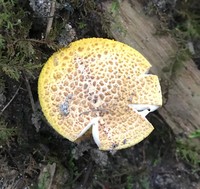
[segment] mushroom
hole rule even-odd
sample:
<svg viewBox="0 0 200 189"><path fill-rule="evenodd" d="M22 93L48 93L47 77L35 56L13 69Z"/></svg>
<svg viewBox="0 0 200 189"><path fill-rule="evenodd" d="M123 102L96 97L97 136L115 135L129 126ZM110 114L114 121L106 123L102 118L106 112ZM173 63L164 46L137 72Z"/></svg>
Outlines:
<svg viewBox="0 0 200 189"><path fill-rule="evenodd" d="M38 87L39 100L44 114L51 126L61 135L69 140L74 142L91 128L93 137L100 150L117 150L126 148L134 145L138 143L148 136L153 131L153 127L146 117L147 114L155 110L162 105L162 100L161 89L158 77L147 73L151 65L139 52L127 45L113 40L100 38L87 38L73 42L67 47L63 48L52 55L44 66L39 76Z"/></svg>

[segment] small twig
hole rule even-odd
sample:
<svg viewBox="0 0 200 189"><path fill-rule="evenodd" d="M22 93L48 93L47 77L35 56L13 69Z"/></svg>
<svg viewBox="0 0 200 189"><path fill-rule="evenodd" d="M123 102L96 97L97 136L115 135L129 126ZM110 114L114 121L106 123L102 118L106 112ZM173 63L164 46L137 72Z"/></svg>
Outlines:
<svg viewBox="0 0 200 189"><path fill-rule="evenodd" d="M2 115L2 114L5 110L11 103L14 99L18 93L19 90L21 86L21 84L20 84L15 93L8 103L4 106L5 107L1 110L0 115Z"/></svg>
<svg viewBox="0 0 200 189"><path fill-rule="evenodd" d="M10 158L12 162L16 167L19 172L22 172L22 170L21 170L19 165L18 164L15 160L14 158L8 149L5 149L6 152ZM7 147L9 148L8 145Z"/></svg>
<svg viewBox="0 0 200 189"><path fill-rule="evenodd" d="M45 35L45 39L47 39L48 36L52 27L54 15L55 14L56 2L57 1L53 0L51 4L51 9L48 21Z"/></svg>
<svg viewBox="0 0 200 189"><path fill-rule="evenodd" d="M28 38L29 39L18 39L13 42L12 45L14 45L20 41L28 41L36 43L44 44L48 44L52 42L50 41L44 40L40 40Z"/></svg>
<svg viewBox="0 0 200 189"><path fill-rule="evenodd" d="M86 188L86 185L89 179L89 177L92 171L93 166L93 162L91 161L89 164L88 168L87 166L87 171L84 178L82 186L83 189Z"/></svg>
<svg viewBox="0 0 200 189"><path fill-rule="evenodd" d="M66 185L68 186L76 182L82 175L85 171L85 167L79 174L78 172L78 175L69 183Z"/></svg>
<svg viewBox="0 0 200 189"><path fill-rule="evenodd" d="M28 91L29 97L30 100L33 113L36 117L37 113L34 100L33 97L33 96L30 85L28 78L24 75L26 87ZM35 127L37 132L39 131L40 127L39 123L37 122L39 121L35 121L34 124Z"/></svg>
<svg viewBox="0 0 200 189"><path fill-rule="evenodd" d="M102 189L106 189L106 187L99 181L95 181L95 183L99 185Z"/></svg>
<svg viewBox="0 0 200 189"><path fill-rule="evenodd" d="M51 189L52 188L52 184L55 173L56 169L56 163L53 163L50 167L50 181L49 182L48 189Z"/></svg>

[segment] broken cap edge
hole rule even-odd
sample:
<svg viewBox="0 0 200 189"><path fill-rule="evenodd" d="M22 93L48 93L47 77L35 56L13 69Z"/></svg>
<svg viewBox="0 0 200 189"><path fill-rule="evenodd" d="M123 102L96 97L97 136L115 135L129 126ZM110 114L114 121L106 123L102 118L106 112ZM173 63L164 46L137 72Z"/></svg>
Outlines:
<svg viewBox="0 0 200 189"><path fill-rule="evenodd" d="M63 135L62 133L62 129L57 128L53 127L56 131L62 135L62 136L66 137L66 136ZM64 49L72 47L72 45L76 42L73 42L70 46L63 48ZM76 140L77 139L71 138L71 139L67 137L68 138L68 139L72 141ZM139 52L134 49L130 47L130 48L134 50L139 54L141 55ZM97 38L88 38L91 39L99 39ZM81 134L77 136L78 137L82 136L81 135ZM148 62L150 66L148 67L151 67L150 63ZM52 125L51 122L52 121L49 121L51 125ZM82 39L84 41L87 39ZM97 142L97 146L98 144L100 142ZM117 41L111 40L115 42ZM61 52L62 50L62 49L60 50ZM55 54L58 52L54 53ZM120 41L119 43L121 43ZM39 98L41 98L40 96Z"/></svg>

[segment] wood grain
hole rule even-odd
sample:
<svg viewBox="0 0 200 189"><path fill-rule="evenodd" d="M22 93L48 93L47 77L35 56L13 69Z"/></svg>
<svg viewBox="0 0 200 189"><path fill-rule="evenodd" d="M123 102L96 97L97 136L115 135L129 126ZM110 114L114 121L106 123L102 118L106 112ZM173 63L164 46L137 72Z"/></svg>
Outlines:
<svg viewBox="0 0 200 189"><path fill-rule="evenodd" d="M152 65L151 72L158 75L161 81L163 96L165 103L158 111L168 124L173 130L175 134L188 134L200 128L200 72L196 67L193 61L189 60L183 63L182 69L177 71L176 77L172 77L171 73L167 72L163 72L163 68L170 66L172 63L170 57L174 56L178 49L176 42L170 35L161 36L155 35L159 21L156 17L150 17L144 13L142 6L135 0L120 1L119 6L116 10L112 11L112 3L107 1L103 5L106 14L110 20L110 34L117 40L126 43L139 51L147 58Z"/></svg>

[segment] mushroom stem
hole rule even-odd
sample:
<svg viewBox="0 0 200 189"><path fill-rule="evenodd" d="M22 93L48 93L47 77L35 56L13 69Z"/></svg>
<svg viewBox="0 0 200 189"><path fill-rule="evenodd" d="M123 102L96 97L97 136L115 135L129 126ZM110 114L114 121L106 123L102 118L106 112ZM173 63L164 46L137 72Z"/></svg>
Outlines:
<svg viewBox="0 0 200 189"><path fill-rule="evenodd" d="M141 104L129 104L129 107L132 108L132 109L137 111L141 116L146 117L148 114L149 113L154 111L160 107L155 105Z"/></svg>
<svg viewBox="0 0 200 189"><path fill-rule="evenodd" d="M99 131L98 126L99 126L98 122L100 118L98 117L94 118L93 120L92 135L94 140L98 147L100 146Z"/></svg>
<svg viewBox="0 0 200 189"><path fill-rule="evenodd" d="M93 126L97 125L97 132L98 130L98 122L99 118L95 117L97 118L93 118L85 128L81 131L77 137L78 138L82 136L84 134Z"/></svg>

